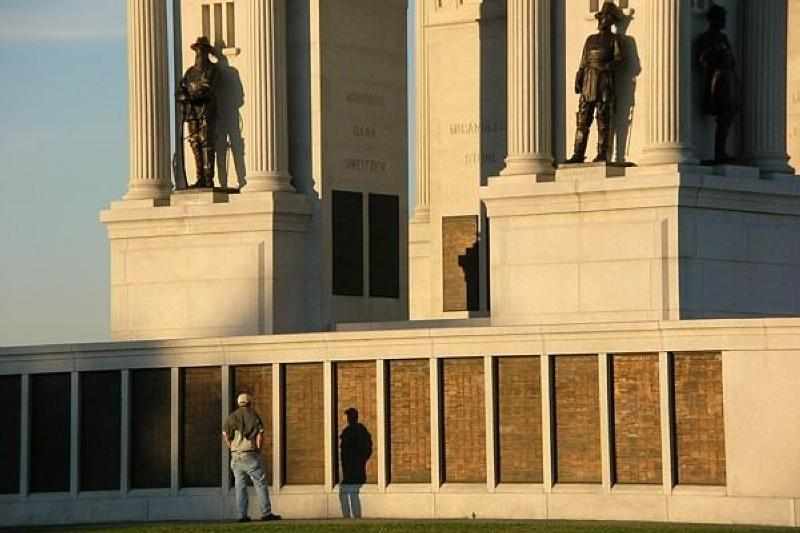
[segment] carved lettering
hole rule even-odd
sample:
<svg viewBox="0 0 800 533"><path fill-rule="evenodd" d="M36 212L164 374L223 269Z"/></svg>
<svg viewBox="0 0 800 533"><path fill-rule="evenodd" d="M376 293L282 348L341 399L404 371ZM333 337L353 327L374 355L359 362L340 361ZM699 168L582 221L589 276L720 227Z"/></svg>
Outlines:
<svg viewBox="0 0 800 533"><path fill-rule="evenodd" d="M471 153L465 154L464 158L464 162L466 166L471 166L476 165L479 163L484 164L497 163L498 159L496 153L492 151L493 152L485 152L481 154L475 153Z"/></svg>
<svg viewBox="0 0 800 533"><path fill-rule="evenodd" d="M370 126L353 126L353 136L361 138L377 138L377 132L375 128Z"/></svg>
<svg viewBox="0 0 800 533"><path fill-rule="evenodd" d="M383 94L362 92L358 91L349 91L345 93L345 101L350 104L368 107L381 107L385 106L385 97Z"/></svg>
<svg viewBox="0 0 800 533"><path fill-rule="evenodd" d="M377 160L361 159L348 158L344 160L344 165L346 170L354 170L362 172L375 173L382 173L386 171L386 162Z"/></svg>
<svg viewBox="0 0 800 533"><path fill-rule="evenodd" d="M449 128L449 132L451 136L462 135L473 135L482 133L484 134L505 131L507 127L505 120L491 120L493 121L476 122L478 121L464 122L458 122L450 123Z"/></svg>

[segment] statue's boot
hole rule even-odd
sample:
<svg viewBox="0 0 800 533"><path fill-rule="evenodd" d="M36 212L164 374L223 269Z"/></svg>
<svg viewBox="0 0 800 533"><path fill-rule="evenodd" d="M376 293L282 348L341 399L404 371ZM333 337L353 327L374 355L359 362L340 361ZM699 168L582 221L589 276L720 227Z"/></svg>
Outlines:
<svg viewBox="0 0 800 533"><path fill-rule="evenodd" d="M214 150L209 147L205 147L203 151L202 183L202 187L214 188L214 171L215 157Z"/></svg>
<svg viewBox="0 0 800 533"><path fill-rule="evenodd" d="M724 163L732 161L732 158L725 151L727 138L732 121L732 115L726 114L717 116L717 126L715 134L715 163Z"/></svg>
<svg viewBox="0 0 800 533"><path fill-rule="evenodd" d="M594 162L608 162L609 148L610 141L609 128L598 121L598 134L597 155L593 161Z"/></svg>
<svg viewBox="0 0 800 533"><path fill-rule="evenodd" d="M585 162L585 155L588 139L589 130L578 128L576 131L573 156L564 162L568 164L577 164Z"/></svg>
<svg viewBox="0 0 800 533"><path fill-rule="evenodd" d="M204 167L204 160L203 153L202 149L199 144L195 144L193 143L191 147L194 157L196 172L196 182L190 188L204 187L204 176L205 172Z"/></svg>

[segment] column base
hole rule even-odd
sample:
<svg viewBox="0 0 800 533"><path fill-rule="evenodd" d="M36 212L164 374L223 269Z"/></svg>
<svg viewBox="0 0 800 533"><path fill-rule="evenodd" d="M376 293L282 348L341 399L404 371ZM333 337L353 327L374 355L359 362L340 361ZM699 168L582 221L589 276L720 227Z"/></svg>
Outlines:
<svg viewBox="0 0 800 533"><path fill-rule="evenodd" d="M694 165L699 163L698 159L690 148L683 144L679 143L664 144L654 145L643 150L641 165L685 164Z"/></svg>
<svg viewBox="0 0 800 533"><path fill-rule="evenodd" d="M152 180L137 180L130 183L128 191L123 197L124 201L137 200L163 199L169 197L172 191L172 185L170 181Z"/></svg>
<svg viewBox="0 0 800 533"><path fill-rule="evenodd" d="M246 185L241 189L242 193L265 192L296 192L295 188L291 183L291 175L287 172L253 174L246 177Z"/></svg>
<svg viewBox="0 0 800 533"><path fill-rule="evenodd" d="M758 167L763 175L780 174L795 174L795 169L788 163L789 159L788 155L772 154L765 154L760 156L750 157L746 159L747 164Z"/></svg>
<svg viewBox="0 0 800 533"><path fill-rule="evenodd" d="M531 157L510 157L506 159L506 166L500 173L501 176L541 175L551 175L555 173L555 169L553 163L553 158L546 156L533 156Z"/></svg>

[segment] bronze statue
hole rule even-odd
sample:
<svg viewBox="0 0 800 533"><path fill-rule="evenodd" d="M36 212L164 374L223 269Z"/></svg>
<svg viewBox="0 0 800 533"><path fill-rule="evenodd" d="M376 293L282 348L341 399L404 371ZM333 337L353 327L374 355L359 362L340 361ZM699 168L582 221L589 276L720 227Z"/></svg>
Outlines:
<svg viewBox="0 0 800 533"><path fill-rule="evenodd" d="M735 60L732 47L726 35L720 31L726 27L726 10L718 5L712 5L707 14L709 29L699 37L698 52L698 62L705 70L706 75L703 90L703 112L708 115L716 116L715 152L713 163L725 163L733 160L725 151L728 132L739 107L739 80L735 70Z"/></svg>
<svg viewBox="0 0 800 533"><path fill-rule="evenodd" d="M622 21L622 13L614 3L606 1L596 16L599 32L588 37L585 43L579 68L576 75L575 91L580 97L574 148L574 155L565 163L584 163L589 132L595 111L598 125L598 152L594 162L608 162L611 133L610 127L615 104L615 69L625 61L621 37L611 31L612 26Z"/></svg>
<svg viewBox="0 0 800 533"><path fill-rule="evenodd" d="M188 127L188 140L193 152L196 164L197 180L193 187L213 187L215 159L215 141L214 136L216 114L215 105L215 91L218 75L217 65L211 62L209 56L214 50L207 37L200 36L191 47L196 53L195 64L188 69L179 83L177 94L177 101L180 106L183 121Z"/></svg>

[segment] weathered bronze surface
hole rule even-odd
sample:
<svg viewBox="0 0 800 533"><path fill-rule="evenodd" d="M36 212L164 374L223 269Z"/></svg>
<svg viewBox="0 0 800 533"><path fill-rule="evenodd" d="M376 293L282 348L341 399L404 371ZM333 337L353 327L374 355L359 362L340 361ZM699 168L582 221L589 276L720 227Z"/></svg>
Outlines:
<svg viewBox="0 0 800 533"><path fill-rule="evenodd" d="M187 70L179 83L176 97L181 113L182 120L188 131L188 140L194 155L197 172L197 182L191 187L213 187L215 158L215 141L214 137L216 113L215 104L215 92L218 76L217 64L211 62L209 56L214 50L207 37L200 36L191 47L196 53L195 64Z"/></svg>
<svg viewBox="0 0 800 533"><path fill-rule="evenodd" d="M721 30L725 28L727 13L723 7L713 4L707 14L709 29L699 37L697 61L705 70L705 79L703 89L703 110L705 114L718 117L715 136L715 153L713 163L717 164L730 162L734 159L726 153L726 142L730 128L739 106L739 79L736 73L733 49L727 37Z"/></svg>
<svg viewBox="0 0 800 533"><path fill-rule="evenodd" d="M585 43L579 68L576 75L575 92L581 95L577 115L577 126L573 156L565 163L584 163L587 141L594 114L596 113L598 129L598 153L594 161L599 162L608 161L611 135L610 127L616 99L615 78L615 70L626 60L621 37L611 31L612 26L622 21L622 14L617 6L611 2L605 2L597 15L599 32L588 37Z"/></svg>

